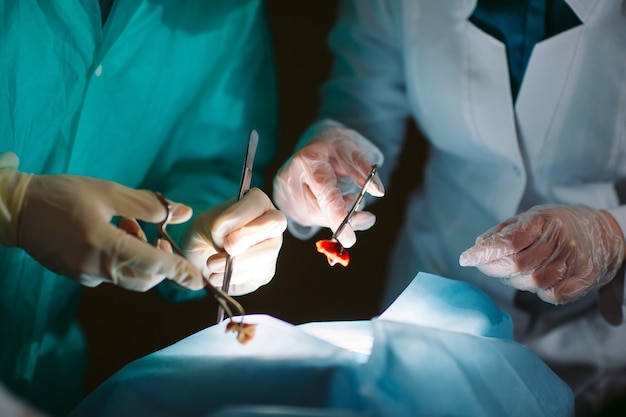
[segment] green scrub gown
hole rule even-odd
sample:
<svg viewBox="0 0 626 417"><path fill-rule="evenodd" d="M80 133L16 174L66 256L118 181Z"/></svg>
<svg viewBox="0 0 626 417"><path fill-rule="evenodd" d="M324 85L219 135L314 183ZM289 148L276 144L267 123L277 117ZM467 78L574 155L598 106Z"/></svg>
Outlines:
<svg viewBox="0 0 626 417"><path fill-rule="evenodd" d="M103 27L97 0L47 1L0 0L0 152L13 151L20 157L20 171L38 174L70 173L112 180L132 187L159 190L168 198L191 205L196 213L236 195L249 131L254 128L261 134L255 167L261 170L271 161L276 145L277 103L273 55L263 2L255 0L128 0L116 1ZM21 249L0 247L0 380L19 395L51 414L64 415L81 397L81 381L85 367L85 341L75 320L82 287L43 268ZM63 235L50 244L63 245Z"/></svg>

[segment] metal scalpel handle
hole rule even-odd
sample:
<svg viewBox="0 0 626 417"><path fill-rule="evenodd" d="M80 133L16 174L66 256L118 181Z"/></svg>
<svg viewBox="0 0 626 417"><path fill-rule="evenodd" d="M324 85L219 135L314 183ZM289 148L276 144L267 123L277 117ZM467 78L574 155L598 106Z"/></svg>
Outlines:
<svg viewBox="0 0 626 417"><path fill-rule="evenodd" d="M237 199L240 200L250 188L254 160L258 143L258 134L256 130L252 130L249 136L248 143L242 174L240 187ZM232 274L233 260L231 256L227 253L224 276L222 286L221 288L222 292L227 293L229 288ZM217 321L218 323L224 320L224 310L221 304L218 310L218 314Z"/></svg>

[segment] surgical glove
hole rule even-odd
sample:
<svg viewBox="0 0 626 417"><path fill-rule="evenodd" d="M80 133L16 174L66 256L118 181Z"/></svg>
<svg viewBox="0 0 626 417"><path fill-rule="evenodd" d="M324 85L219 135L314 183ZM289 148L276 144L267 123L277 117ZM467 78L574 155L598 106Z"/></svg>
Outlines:
<svg viewBox="0 0 626 417"><path fill-rule="evenodd" d="M46 417L47 415L31 406L11 392L6 387L0 383L0 416L7 417Z"/></svg>
<svg viewBox="0 0 626 417"><path fill-rule="evenodd" d="M339 227L354 203L374 164L382 164L382 153L355 131L336 123L322 122L311 127L305 134L308 144L296 152L280 169L274 179L273 186L274 201L290 220L307 227L329 227L334 232ZM359 211L353 217L351 223L344 228L338 239L345 248L353 246L356 241L355 231L368 229L374 225L376 218L371 212ZM367 191L371 196L380 197L384 195L384 187L377 173ZM350 188L346 194L345 184L349 184Z"/></svg>
<svg viewBox="0 0 626 417"><path fill-rule="evenodd" d="M282 235L286 228L286 217L276 209L267 195L256 187L247 192L241 200L232 199L198 215L190 228L186 230L183 240L182 248L190 260L200 269L212 285L221 288L224 276L227 252L232 257L233 269L228 293L232 295L241 295L249 293L268 283L274 275L278 256L282 243Z"/></svg>
<svg viewBox="0 0 626 417"><path fill-rule="evenodd" d="M165 209L153 193L145 190L135 190L110 181L72 175L33 175L3 168L0 173L5 205L5 224L9 225L3 234L3 245L20 247L48 269L77 281L86 286L92 287L104 282L110 282L130 290L145 291L151 288L167 277L191 289L201 289L205 283L200 273L192 264L181 257L156 248L113 225L110 220L117 215L152 222L162 221L166 216ZM190 207L174 203L173 223L182 223L192 216Z"/></svg>
<svg viewBox="0 0 626 417"><path fill-rule="evenodd" d="M503 278L503 282L520 290L535 292L544 301L554 304L571 302L606 284L614 278L624 259L625 247L624 240L618 225L608 212L584 206L537 206L496 226L477 238L475 245L461 254L459 263L463 266L475 266L485 274Z"/></svg>

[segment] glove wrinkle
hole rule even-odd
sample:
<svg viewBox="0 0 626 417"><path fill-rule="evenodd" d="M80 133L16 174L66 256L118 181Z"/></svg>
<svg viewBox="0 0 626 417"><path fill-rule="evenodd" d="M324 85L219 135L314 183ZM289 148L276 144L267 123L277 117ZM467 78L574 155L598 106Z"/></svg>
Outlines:
<svg viewBox="0 0 626 417"><path fill-rule="evenodd" d="M623 238L613 226L607 212L582 205L572 206L543 205L534 207L492 228L476 239L476 244L461 254L459 260L461 266L474 266L487 275L505 279L505 283L521 290L536 292L538 297L549 303L560 304L571 302L583 297L591 291L601 287L613 280L624 259L625 244Z"/></svg>

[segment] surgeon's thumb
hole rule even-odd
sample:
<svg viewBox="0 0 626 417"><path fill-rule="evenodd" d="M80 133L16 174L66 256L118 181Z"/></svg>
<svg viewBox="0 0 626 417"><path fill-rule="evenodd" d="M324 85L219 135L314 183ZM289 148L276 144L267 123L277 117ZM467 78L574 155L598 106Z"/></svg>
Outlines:
<svg viewBox="0 0 626 417"><path fill-rule="evenodd" d="M193 213L191 208L181 203L174 202L157 193L147 190L138 190L115 183L101 181L103 189L110 198L111 207L115 214L120 216L132 218L153 223L158 223L168 220L168 223L181 223L190 219ZM96 182L94 186L99 185Z"/></svg>
<svg viewBox="0 0 626 417"><path fill-rule="evenodd" d="M192 217L193 213L193 209L190 207L181 203L172 203L172 216L170 220L170 224L176 224L183 223L187 221Z"/></svg>

